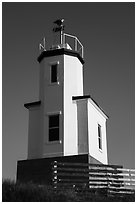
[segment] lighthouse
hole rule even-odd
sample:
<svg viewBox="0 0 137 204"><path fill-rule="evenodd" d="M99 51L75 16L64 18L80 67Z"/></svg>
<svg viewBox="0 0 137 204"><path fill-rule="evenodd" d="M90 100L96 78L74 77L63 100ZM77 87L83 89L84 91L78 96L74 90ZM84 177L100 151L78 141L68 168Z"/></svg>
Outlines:
<svg viewBox="0 0 137 204"><path fill-rule="evenodd" d="M108 164L107 146L106 125L108 117L101 107L98 104L90 95L84 95L83 90L84 54L84 49L82 44L76 36L65 33L64 30L63 19L54 22L55 26L53 32L59 36L59 41L47 48L45 38L39 46L40 50L40 54L38 58L39 68L39 96L37 101L31 102L24 104L25 107L28 111L29 116L28 131L28 160L18 161L18 178L21 178L21 174L27 165L34 166L40 166L39 160L41 163L55 160L77 162L83 162L99 164ZM69 43L69 39L71 39L72 44Z"/></svg>

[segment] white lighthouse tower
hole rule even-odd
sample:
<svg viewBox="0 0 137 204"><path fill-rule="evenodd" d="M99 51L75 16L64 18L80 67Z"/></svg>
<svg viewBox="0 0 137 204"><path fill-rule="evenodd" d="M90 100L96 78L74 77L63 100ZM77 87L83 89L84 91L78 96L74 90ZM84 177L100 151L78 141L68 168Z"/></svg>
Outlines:
<svg viewBox="0 0 137 204"><path fill-rule="evenodd" d="M106 129L106 124L108 117L96 102L88 95L83 95L83 66L84 62L83 55L83 46L76 36L69 35L64 33L63 19L55 21L56 27L54 28L54 32L58 32L60 37L60 42L52 46L48 49L46 49L46 43L40 44L41 53L38 59L40 65L39 70L39 101L28 103L24 105L29 111L28 152L28 161L48 158L52 159L57 158L65 159L76 158L76 159L87 157L87 162L92 163L108 164ZM74 41L74 47L68 43L68 38L72 38Z"/></svg>
<svg viewBox="0 0 137 204"><path fill-rule="evenodd" d="M88 154L101 163L107 164L107 156L106 133L106 124L107 116L97 104L90 96L83 96L83 66L84 62L83 57L83 47L76 37L63 33L63 28L62 21L57 21L57 27L53 30L57 31L61 31L61 39L59 43L51 46L50 50L46 50L43 46L43 51L38 58L40 64L39 73L39 101L27 104L24 106L29 109L29 124L28 147L28 159L71 155ZM75 45L74 49L67 44L66 36L74 38ZM80 50L78 50L78 44L80 44Z"/></svg>

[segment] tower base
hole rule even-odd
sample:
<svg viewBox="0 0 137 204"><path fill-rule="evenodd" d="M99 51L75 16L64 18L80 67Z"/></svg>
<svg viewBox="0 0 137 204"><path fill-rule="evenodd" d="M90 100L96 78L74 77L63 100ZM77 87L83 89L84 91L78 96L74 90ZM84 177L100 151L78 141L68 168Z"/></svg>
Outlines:
<svg viewBox="0 0 137 204"><path fill-rule="evenodd" d="M52 164L54 161L72 163L82 163L101 164L101 163L89 155L88 154L85 154L81 155L65 156L61 157L43 158L39 159L23 160L17 162L17 181L24 182L31 182L40 184L44 184L51 185L52 183Z"/></svg>

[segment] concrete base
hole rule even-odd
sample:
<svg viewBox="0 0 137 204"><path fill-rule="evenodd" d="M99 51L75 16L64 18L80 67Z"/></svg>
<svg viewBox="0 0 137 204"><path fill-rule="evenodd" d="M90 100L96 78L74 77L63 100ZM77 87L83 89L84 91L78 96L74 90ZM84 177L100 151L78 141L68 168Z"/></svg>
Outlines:
<svg viewBox="0 0 137 204"><path fill-rule="evenodd" d="M82 163L101 164L101 163L93 158L89 155L87 154L83 154L85 155L78 155L59 157L45 158L39 159L35 159L18 161L17 164L17 181L24 182L32 182L40 184L48 184L48 185L52 184L52 163L55 161L61 162L76 163Z"/></svg>

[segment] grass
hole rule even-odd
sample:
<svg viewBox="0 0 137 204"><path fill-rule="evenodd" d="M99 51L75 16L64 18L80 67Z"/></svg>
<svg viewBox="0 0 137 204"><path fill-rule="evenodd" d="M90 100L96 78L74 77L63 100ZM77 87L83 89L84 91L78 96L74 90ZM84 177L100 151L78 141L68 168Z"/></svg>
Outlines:
<svg viewBox="0 0 137 204"><path fill-rule="evenodd" d="M45 186L41 186L37 184L29 183L22 183L18 182L16 183L12 181L8 180L4 180L2 184L2 201L5 202L76 202L80 201L85 202L91 201L90 202L117 202L134 202L135 198L133 195L120 197L113 196L115 197L108 197L103 194L96 194L92 192L90 194L86 194L84 191L80 193L74 189L66 190L67 189L56 190L49 186L43 185Z"/></svg>
<svg viewBox="0 0 137 204"><path fill-rule="evenodd" d="M58 191L60 192L55 191L52 187L48 186L41 186L37 184L29 183L20 183L18 182L16 183L12 181L6 180L2 182L2 201L5 202L46 202L69 201L77 201L77 197L75 192L73 190L67 191Z"/></svg>

